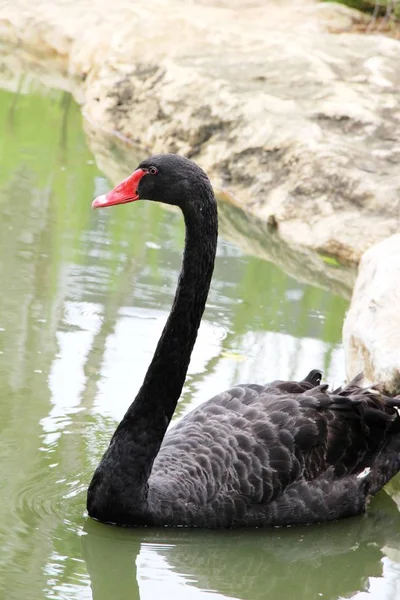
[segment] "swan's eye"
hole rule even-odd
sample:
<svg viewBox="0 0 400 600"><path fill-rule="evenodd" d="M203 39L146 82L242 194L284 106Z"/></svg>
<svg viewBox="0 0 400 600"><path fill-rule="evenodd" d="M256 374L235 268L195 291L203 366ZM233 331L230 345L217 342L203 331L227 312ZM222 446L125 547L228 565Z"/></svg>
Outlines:
<svg viewBox="0 0 400 600"><path fill-rule="evenodd" d="M158 173L158 169L156 167L153 166L149 167L148 172L148 173L152 175L156 175Z"/></svg>

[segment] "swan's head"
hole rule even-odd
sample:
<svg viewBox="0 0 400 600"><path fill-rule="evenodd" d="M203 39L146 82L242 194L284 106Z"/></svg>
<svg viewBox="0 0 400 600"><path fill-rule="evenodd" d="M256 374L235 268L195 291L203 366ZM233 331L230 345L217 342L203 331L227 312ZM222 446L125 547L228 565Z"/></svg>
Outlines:
<svg viewBox="0 0 400 600"><path fill-rule="evenodd" d="M134 172L107 194L97 197L92 204L92 209L127 203L142 199L150 200L178 206L183 210L192 204L206 201L206 198L214 199L212 188L209 179L202 169L193 162L183 157L173 154L163 154L150 157L140 163Z"/></svg>

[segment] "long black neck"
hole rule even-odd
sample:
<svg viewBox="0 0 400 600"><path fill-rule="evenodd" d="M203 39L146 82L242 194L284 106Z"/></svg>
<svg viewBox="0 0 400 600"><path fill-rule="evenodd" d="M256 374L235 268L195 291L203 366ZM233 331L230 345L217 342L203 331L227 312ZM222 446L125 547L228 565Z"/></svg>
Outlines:
<svg viewBox="0 0 400 600"><path fill-rule="evenodd" d="M114 475L114 481L124 480L125 489L138 508L146 503L147 483L154 461L174 412L181 393L206 302L213 271L217 242L218 227L216 202L210 187L205 185L199 188L203 197L191 201L183 210L186 228L185 246L182 267L172 308L142 385L135 399L118 427L98 469L102 471L111 468Z"/></svg>
<svg viewBox="0 0 400 600"><path fill-rule="evenodd" d="M210 199L209 203L201 205L202 212L188 209L184 212L186 231L185 246L182 267L172 308L142 385L135 400L128 410L123 421L128 421L130 429L135 431L135 438L139 439L144 435L149 436L150 432L157 432L157 451L174 412L184 384L191 356L206 303L213 271L217 240L217 213L215 199ZM143 432L138 425L138 419L145 417L147 424L147 432Z"/></svg>
<svg viewBox="0 0 400 600"><path fill-rule="evenodd" d="M217 217L215 201L209 205L206 214L194 212L185 214L186 234L183 262L176 293L170 314L158 343L155 353L137 397L127 412L126 418L144 413L148 415L149 409L154 409L155 414L162 415L164 432L174 413L186 377L191 355L196 339L208 294L214 266L217 238Z"/></svg>

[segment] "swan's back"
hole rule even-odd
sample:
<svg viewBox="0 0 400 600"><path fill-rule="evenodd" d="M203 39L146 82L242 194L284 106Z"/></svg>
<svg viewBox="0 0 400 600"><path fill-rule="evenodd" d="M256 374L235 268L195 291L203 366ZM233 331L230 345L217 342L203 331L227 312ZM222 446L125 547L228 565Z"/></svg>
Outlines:
<svg viewBox="0 0 400 600"><path fill-rule="evenodd" d="M274 382L268 385L239 385L216 396L191 412L168 432L154 463L149 482L148 504L152 524L216 527L286 525L330 520L363 512L368 495L376 493L400 468L400 399L387 398L374 388L362 389L357 378L345 387L329 392L327 385L320 385L320 372L314 370L301 382Z"/></svg>

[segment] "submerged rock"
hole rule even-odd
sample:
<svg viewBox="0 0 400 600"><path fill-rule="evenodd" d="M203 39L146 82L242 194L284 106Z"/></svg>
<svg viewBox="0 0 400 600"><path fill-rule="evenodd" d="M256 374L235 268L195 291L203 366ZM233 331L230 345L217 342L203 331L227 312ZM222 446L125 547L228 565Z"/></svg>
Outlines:
<svg viewBox="0 0 400 600"><path fill-rule="evenodd" d="M345 352L347 376L351 378L363 371L368 384L379 383L391 394L400 394L400 234L396 234L373 247L366 252L361 261L349 311L346 317L343 329L343 340Z"/></svg>
<svg viewBox="0 0 400 600"><path fill-rule="evenodd" d="M226 189L246 211L273 225L277 235L285 241L352 264L357 263L364 250L397 230L397 215L400 204L400 96L400 42L382 36L334 35L327 31L341 21L349 24L360 14L347 8L292 0L266 4L260 0L207 1L163 0L129 2L125 0L101 0L51 2L47 0L13 0L0 9L1 36L23 60L57 67L57 86L62 74L93 124L141 145L148 152L177 152L193 158L209 173L218 189Z"/></svg>

